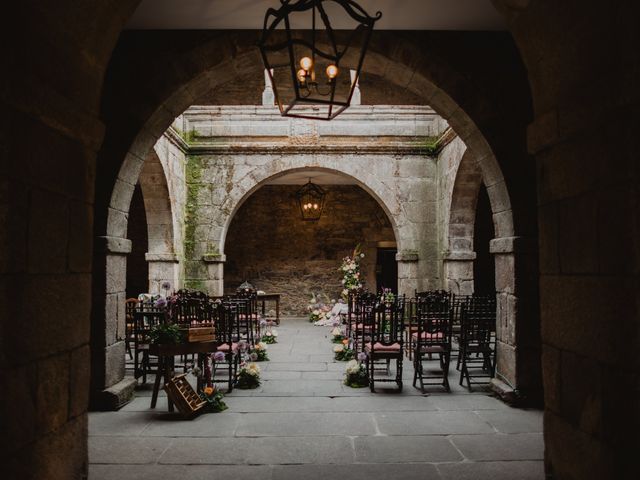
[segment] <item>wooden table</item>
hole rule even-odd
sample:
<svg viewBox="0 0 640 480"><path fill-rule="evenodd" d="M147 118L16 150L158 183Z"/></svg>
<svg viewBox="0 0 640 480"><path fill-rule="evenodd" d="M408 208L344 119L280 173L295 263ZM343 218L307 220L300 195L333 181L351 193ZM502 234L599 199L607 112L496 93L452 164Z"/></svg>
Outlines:
<svg viewBox="0 0 640 480"><path fill-rule="evenodd" d="M149 345L149 354L158 357L158 364L151 402L150 408L155 408L157 401L160 385L161 378L164 376L165 385L171 379L175 356L193 354L198 354L198 364L202 369L203 354L216 352L217 341L207 341L205 342L197 342L177 344L153 344ZM170 412L174 412L174 405L168 397L168 408Z"/></svg>
<svg viewBox="0 0 640 480"><path fill-rule="evenodd" d="M281 294L257 294L257 300L262 304L261 311L264 318L265 314L265 305L267 301L275 301L276 307L276 322L279 326L280 322L280 302Z"/></svg>

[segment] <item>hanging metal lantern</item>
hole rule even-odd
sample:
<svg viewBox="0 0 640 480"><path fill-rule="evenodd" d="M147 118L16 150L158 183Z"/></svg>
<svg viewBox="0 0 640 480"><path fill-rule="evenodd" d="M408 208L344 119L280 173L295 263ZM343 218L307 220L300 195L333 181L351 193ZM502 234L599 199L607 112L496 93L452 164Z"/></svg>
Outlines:
<svg viewBox="0 0 640 480"><path fill-rule="evenodd" d="M278 10L271 8L266 11L263 30L259 46L272 86L277 104L282 115L303 118L330 120L346 109L349 105L360 74L364 58L375 22L381 18L381 11L374 17L369 16L362 7L352 0L280 0L282 5ZM341 21L347 21L353 28L348 31L333 29L328 15L341 15ZM298 27L302 22L311 30L292 30L292 24Z"/></svg>
<svg viewBox="0 0 640 480"><path fill-rule="evenodd" d="M300 209L303 220L310 221L316 221L320 219L324 205L324 201L326 193L321 187L312 183L310 179L301 189L297 191L296 196Z"/></svg>

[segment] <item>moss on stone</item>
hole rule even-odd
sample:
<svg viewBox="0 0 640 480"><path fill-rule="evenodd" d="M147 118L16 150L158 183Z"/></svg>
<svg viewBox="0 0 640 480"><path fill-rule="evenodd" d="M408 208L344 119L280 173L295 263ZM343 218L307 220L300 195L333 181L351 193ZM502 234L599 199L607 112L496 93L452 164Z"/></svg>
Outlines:
<svg viewBox="0 0 640 480"><path fill-rule="evenodd" d="M195 234L198 223L198 196L199 192L203 186L202 182L202 172L204 164L202 157L189 154L186 158L186 172L187 196L185 210L185 224L184 247L185 257L188 259L193 259L195 246Z"/></svg>

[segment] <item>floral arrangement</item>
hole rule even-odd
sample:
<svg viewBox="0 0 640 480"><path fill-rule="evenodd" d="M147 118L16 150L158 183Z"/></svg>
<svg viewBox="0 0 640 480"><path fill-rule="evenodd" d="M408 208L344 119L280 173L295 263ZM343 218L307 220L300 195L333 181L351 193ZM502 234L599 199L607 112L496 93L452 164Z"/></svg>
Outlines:
<svg viewBox="0 0 640 480"><path fill-rule="evenodd" d="M267 350L267 344L263 342L259 342L254 345L253 349L250 350L249 354L249 358L252 362L269 361Z"/></svg>
<svg viewBox="0 0 640 480"><path fill-rule="evenodd" d="M204 364L204 373L198 366L194 366L191 370L191 374L198 378L199 383L206 385L198 394L201 399L207 402L206 410L210 412L220 412L226 410L228 407L223 400L224 396L217 386L213 383L215 379L216 363L224 361L226 358L224 352L215 352L214 354L206 356Z"/></svg>
<svg viewBox="0 0 640 480"><path fill-rule="evenodd" d="M322 320L326 320L332 308L329 298L326 294L324 295L326 303L321 301L318 295L312 293L311 298L307 307L309 314L309 321L314 323Z"/></svg>
<svg viewBox="0 0 640 480"><path fill-rule="evenodd" d="M211 412L220 412L226 410L228 407L223 400L224 396L221 391L219 391L215 385L211 385L204 388L199 394L200 398L207 402L207 410Z"/></svg>
<svg viewBox="0 0 640 480"><path fill-rule="evenodd" d="M277 343L278 332L273 327L273 321L268 321L263 319L259 322L261 327L265 328L265 332L261 337L260 341L266 344L273 344Z"/></svg>
<svg viewBox="0 0 640 480"><path fill-rule="evenodd" d="M338 361L348 361L353 359L355 355L354 350L349 347L349 343L348 339L344 339L340 344L334 346L333 350L334 352L334 359Z"/></svg>
<svg viewBox="0 0 640 480"><path fill-rule="evenodd" d="M341 281L343 288L341 294L345 301L348 297L350 291L356 291L362 289L363 285L361 277L360 266L360 262L364 255L360 250L360 245L357 245L354 250L352 255L344 257L341 265L339 269L343 276Z"/></svg>
<svg viewBox="0 0 640 480"><path fill-rule="evenodd" d="M382 301L387 304L392 304L395 300L395 296L391 289L389 288L383 288L381 293Z"/></svg>
<svg viewBox="0 0 640 480"><path fill-rule="evenodd" d="M332 339L332 343L342 343L345 338L343 333L340 327L336 325L331 332Z"/></svg>
<svg viewBox="0 0 640 480"><path fill-rule="evenodd" d="M237 375L236 386L241 389L252 389L256 388L261 385L260 378L260 367L256 363L252 362L248 363L243 361L240 365L240 369Z"/></svg>
<svg viewBox="0 0 640 480"><path fill-rule="evenodd" d="M357 359L352 360L347 363L345 371L345 377L344 384L353 388L361 388L369 385L369 380L367 371L364 364L367 357L365 353L361 352L357 355Z"/></svg>
<svg viewBox="0 0 640 480"><path fill-rule="evenodd" d="M176 324L163 323L153 326L149 332L150 343L155 344L178 344L184 342L184 337L183 333Z"/></svg>

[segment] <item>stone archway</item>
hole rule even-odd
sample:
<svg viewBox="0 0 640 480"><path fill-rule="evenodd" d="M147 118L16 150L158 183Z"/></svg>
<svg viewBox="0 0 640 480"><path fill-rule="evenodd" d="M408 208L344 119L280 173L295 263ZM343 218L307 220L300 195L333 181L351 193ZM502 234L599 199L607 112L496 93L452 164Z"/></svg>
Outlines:
<svg viewBox="0 0 640 480"><path fill-rule="evenodd" d="M286 160L278 163L269 163L247 173L246 180L234 184L234 188L226 193L227 204L219 210L219 218L213 219L222 225L222 229L210 229L209 242L218 245L220 254L203 258L208 265L209 287L220 294L223 292L225 254L224 250L230 226L236 214L243 204L259 189L274 179L294 173L308 171L329 173L349 178L375 201L385 214L392 228L398 251L403 252L418 236L417 228L407 217L406 211L395 192L369 172L363 172L352 164L342 164L337 169L335 159L316 157L305 165L305 156L292 156ZM398 292L410 295L418 286L419 280L415 266L417 258L406 259L401 254L396 257L398 264Z"/></svg>
<svg viewBox="0 0 640 480"><path fill-rule="evenodd" d="M448 220L445 224L446 234L446 252L443 259L443 269L448 288L455 293L466 295L473 293L475 252L474 247L474 233L476 217L476 208L481 186L486 186L494 222L495 237L490 243L490 250L494 257L495 271L495 288L497 299L497 353L496 377L509 386L498 385L499 389L504 392L525 388L532 377L519 378L519 362L529 364L533 359L529 357L523 358L517 348L518 297L520 293L516 280L516 265L522 256L526 259L527 251L517 250L521 239L514 237L512 215L508 193L503 182L488 185L483 177L483 172L469 150L464 150L453 171L453 184L450 189ZM496 222L496 217L502 218L503 222Z"/></svg>
<svg viewBox="0 0 640 480"><path fill-rule="evenodd" d="M425 60L423 51L410 36L401 35L392 42L385 42L383 36L373 40L363 71L372 73L401 88L406 89L423 100L445 118L476 160L485 183L498 191L508 189L501 167L513 182L517 183L528 177L529 169L513 165L512 157L521 158L525 156L521 141L504 141L517 129L520 121L525 122L529 114L528 106L519 106L510 111L514 103L504 99L505 95L496 103L491 103L492 93L474 91L478 87L470 85L467 78L437 56ZM239 34L225 37L214 33L210 39L198 43L198 52L211 51L204 62L191 63L188 58L171 90L148 92L155 100L141 108L147 115L137 128L119 132L114 131L103 151L106 157L104 167L107 172L124 159L123 170L134 168L177 116L209 90L253 70L255 74L262 76L259 57L251 42ZM534 209L533 188L513 189L514 210L501 208L493 217L496 230L500 236L493 247L495 253L510 253L518 245L535 246L535 224L526 214ZM527 318L527 331L535 336L538 328L537 308L523 309L512 303L503 306L514 312L514 316ZM539 365L539 352L534 338L531 345L528 364ZM519 258L527 264L520 271L535 272L535 254ZM522 290L528 297L525 304L537 305L537 288ZM539 367L534 367L530 387L539 392ZM218 268L209 266L215 270L209 274L213 286L220 286ZM138 108L140 99L131 97L129 108ZM499 148L502 160L502 166L498 162L493 147ZM410 267L414 278L419 277L415 264ZM234 47L228 50L219 48L221 43L226 45L230 43ZM508 94L512 96L522 91L518 87ZM508 123L503 119L515 117L518 121ZM100 283L94 285L94 291L99 293ZM123 156L114 156L114 151L121 151ZM98 214L97 221L98 230L102 221ZM439 81L447 90L437 87ZM98 194L98 209L102 203ZM123 142L122 138L129 138L130 142ZM498 282L509 281L499 278ZM516 237L521 232L524 237Z"/></svg>

